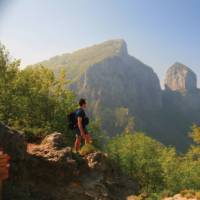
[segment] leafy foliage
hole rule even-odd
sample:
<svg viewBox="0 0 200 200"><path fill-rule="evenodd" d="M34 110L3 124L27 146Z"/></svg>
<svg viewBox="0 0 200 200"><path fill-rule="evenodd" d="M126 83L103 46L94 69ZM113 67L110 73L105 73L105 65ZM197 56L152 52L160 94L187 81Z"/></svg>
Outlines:
<svg viewBox="0 0 200 200"><path fill-rule="evenodd" d="M105 132L103 132L101 128L99 127L101 127L101 123L99 119L97 119L92 121L91 121L89 125L88 130L89 133L92 137L93 144L96 148L100 150L104 150L105 148L105 146L109 138L108 137Z"/></svg>
<svg viewBox="0 0 200 200"><path fill-rule="evenodd" d="M66 81L65 72L61 72L58 78L56 80L52 71L41 66L33 68L27 68L23 70L19 70L20 61L11 61L7 52L2 45L0 48L0 120L13 127L26 133L30 137L36 135L39 137L53 131L67 132L66 117L67 113L75 109L76 105L75 100L75 96L72 91L68 90L67 87L68 82Z"/></svg>
<svg viewBox="0 0 200 200"><path fill-rule="evenodd" d="M160 159L162 152L164 148L160 143L148 137L141 133L137 133L133 134L129 133L128 134L120 135L110 141L108 145L108 151L110 154L112 159L116 160L122 168L123 171L131 175L139 184L140 188L146 191L156 190L163 185L163 178Z"/></svg>
<svg viewBox="0 0 200 200"><path fill-rule="evenodd" d="M95 148L96 147L91 144L87 144L85 145L81 148L81 149L79 153L81 154L79 155L84 155L82 156L89 154L90 153L92 153L98 150Z"/></svg>
<svg viewBox="0 0 200 200"><path fill-rule="evenodd" d="M200 160L200 127L196 126L198 125L193 125L192 128L192 130L190 134L189 135L192 139L194 143L190 148L187 155L190 157L191 157L196 160Z"/></svg>
<svg viewBox="0 0 200 200"><path fill-rule="evenodd" d="M115 160L120 166L123 171L128 174L132 176L135 181L139 184L140 192L144 192L156 193L150 199L156 199L157 193L162 193L162 191L169 191L170 194L178 192L182 190L187 189L200 190L200 159L196 158L196 150L194 155L192 155L191 149L184 155L178 155L175 149L171 147L167 147L145 135L142 133L127 133L118 136L112 139L108 144L108 151L110 155L111 159ZM192 135L195 139L195 142L198 135L198 131L200 129L194 125Z"/></svg>

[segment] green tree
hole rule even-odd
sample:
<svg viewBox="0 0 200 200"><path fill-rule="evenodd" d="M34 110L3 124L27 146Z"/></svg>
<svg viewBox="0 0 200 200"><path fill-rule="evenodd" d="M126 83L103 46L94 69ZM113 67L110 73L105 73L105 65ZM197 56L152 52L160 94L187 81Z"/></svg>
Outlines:
<svg viewBox="0 0 200 200"><path fill-rule="evenodd" d="M109 138L108 137L104 131L102 131L101 127L101 123L99 119L97 119L92 121L91 121L89 125L88 130L89 134L92 136L93 144L95 147L101 150L104 150L105 148L105 146Z"/></svg>
<svg viewBox="0 0 200 200"><path fill-rule="evenodd" d="M191 146L187 154L187 156L191 157L195 160L200 160L200 127L196 126L198 125L193 125L192 128L191 132L189 133L189 137L192 138L194 144L192 145Z"/></svg>
<svg viewBox="0 0 200 200"><path fill-rule="evenodd" d="M160 160L164 147L163 145L147 136L142 133L136 133L134 134L130 133L126 133L118 136L112 139L108 144L108 151L112 159L114 159L121 167L124 172L132 176L136 180L140 187L141 191L145 190L146 191L154 191L159 190L164 186L163 179L163 173Z"/></svg>
<svg viewBox="0 0 200 200"><path fill-rule="evenodd" d="M66 74L63 70L55 79L54 73L50 70L41 66L33 67L29 67L23 70L19 70L19 66L20 62L16 60L11 61L9 54L1 44L0 49L0 120L13 127L24 132L27 136L41 137L46 134L53 131L59 131L64 133L68 133L66 117L68 113L75 109L77 105L75 101L75 95L68 87L69 82L64 75Z"/></svg>
<svg viewBox="0 0 200 200"><path fill-rule="evenodd" d="M1 43L0 46L0 120L2 120L7 123L8 123L8 119L12 116L13 100L13 86L17 75L19 71L18 68L20 64L20 61L18 60L11 60L9 54L9 53Z"/></svg>

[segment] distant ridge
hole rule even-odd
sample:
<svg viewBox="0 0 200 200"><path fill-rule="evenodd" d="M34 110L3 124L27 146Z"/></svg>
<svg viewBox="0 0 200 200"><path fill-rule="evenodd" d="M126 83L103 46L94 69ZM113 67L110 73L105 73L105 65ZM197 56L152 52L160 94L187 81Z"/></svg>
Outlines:
<svg viewBox="0 0 200 200"><path fill-rule="evenodd" d="M35 65L42 65L51 69L57 72L62 68L66 69L68 73L69 78L77 80L76 79L87 70L88 67L110 57L117 56L126 56L128 55L126 42L122 39L116 39L114 40L109 40L99 44L93 45L89 47L78 50L72 53L68 53L56 56L44 61L38 63Z"/></svg>

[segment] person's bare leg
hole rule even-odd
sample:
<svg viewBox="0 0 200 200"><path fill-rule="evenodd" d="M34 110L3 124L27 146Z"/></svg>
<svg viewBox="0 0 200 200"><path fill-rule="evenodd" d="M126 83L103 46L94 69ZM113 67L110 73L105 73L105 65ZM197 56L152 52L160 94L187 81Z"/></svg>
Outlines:
<svg viewBox="0 0 200 200"><path fill-rule="evenodd" d="M85 145L89 144L88 136L86 134L84 141L85 141Z"/></svg>
<svg viewBox="0 0 200 200"><path fill-rule="evenodd" d="M92 140L90 135L88 134L86 134L85 137L85 144L89 144L92 143Z"/></svg>
<svg viewBox="0 0 200 200"><path fill-rule="evenodd" d="M74 146L74 148L76 152L80 150L81 142L81 137L77 135L76 138Z"/></svg>

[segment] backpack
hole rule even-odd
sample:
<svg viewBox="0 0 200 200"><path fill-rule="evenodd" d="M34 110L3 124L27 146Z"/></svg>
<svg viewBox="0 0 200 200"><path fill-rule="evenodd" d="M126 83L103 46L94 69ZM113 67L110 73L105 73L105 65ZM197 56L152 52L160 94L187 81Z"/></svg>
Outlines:
<svg viewBox="0 0 200 200"><path fill-rule="evenodd" d="M68 124L68 128L71 130L73 130L77 128L77 112L79 110L75 110L77 111L71 112L72 113L68 114L67 118ZM83 120L84 125L87 126L89 123L89 118L87 117L86 116Z"/></svg>
<svg viewBox="0 0 200 200"><path fill-rule="evenodd" d="M74 112L72 112L67 115L68 127L69 129L73 130L77 127L76 112L75 110Z"/></svg>

